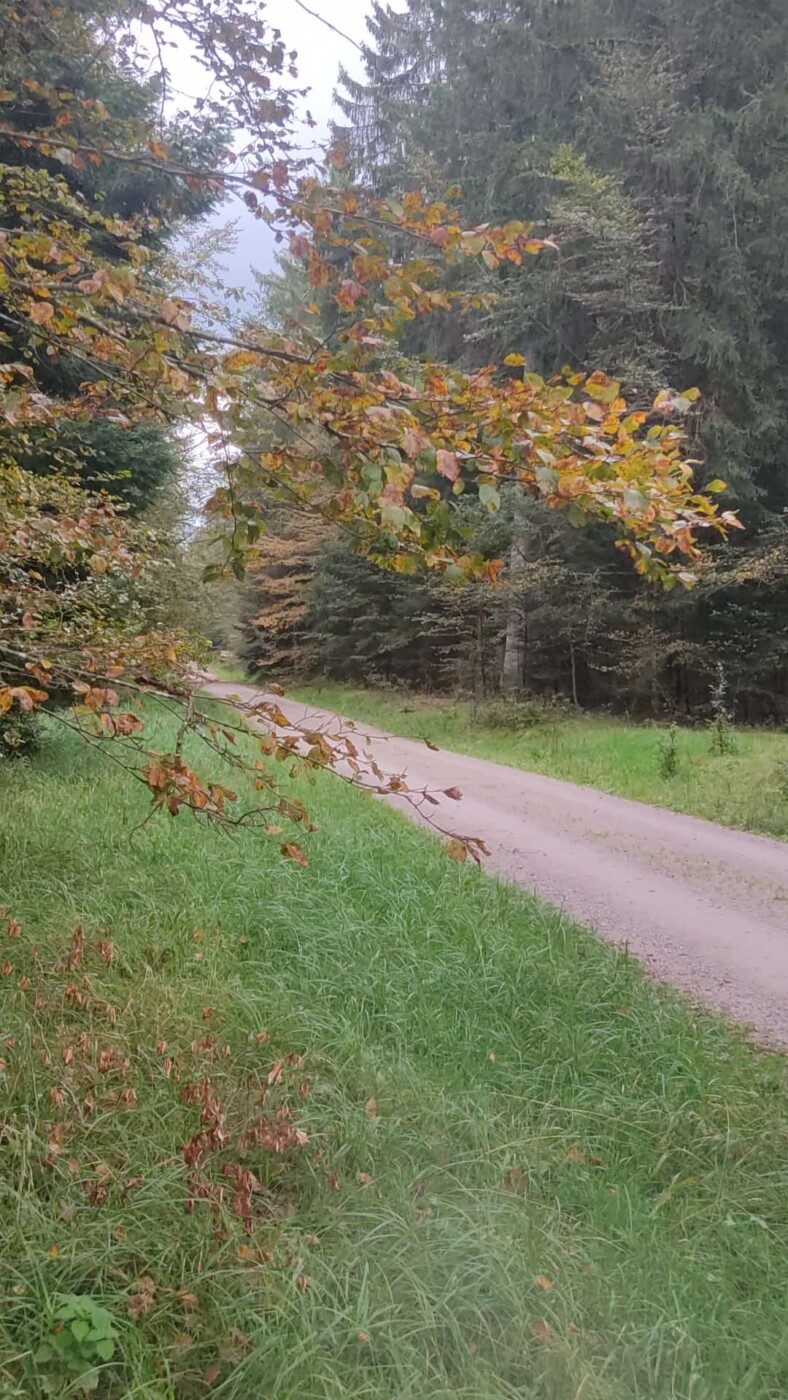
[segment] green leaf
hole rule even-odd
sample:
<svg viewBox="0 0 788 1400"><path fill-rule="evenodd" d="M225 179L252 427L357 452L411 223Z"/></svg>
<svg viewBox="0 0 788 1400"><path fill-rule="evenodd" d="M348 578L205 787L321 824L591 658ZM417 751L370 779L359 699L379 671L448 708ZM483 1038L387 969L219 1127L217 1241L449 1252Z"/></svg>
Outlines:
<svg viewBox="0 0 788 1400"><path fill-rule="evenodd" d="M612 404L619 395L620 391L620 383L613 381L606 385L589 382L586 383L585 390L589 397L604 405Z"/></svg>
<svg viewBox="0 0 788 1400"><path fill-rule="evenodd" d="M108 1338L97 1340L94 1346L95 1353L103 1360L108 1361L113 1355L115 1348L114 1342Z"/></svg>
<svg viewBox="0 0 788 1400"><path fill-rule="evenodd" d="M473 255L477 255L482 253L486 246L486 239L481 235L465 235L462 240L464 250Z"/></svg>
<svg viewBox="0 0 788 1400"><path fill-rule="evenodd" d="M481 503L491 512L497 511L500 507L500 496L497 489L494 485L484 482L479 487L478 493Z"/></svg>
<svg viewBox="0 0 788 1400"><path fill-rule="evenodd" d="M719 493L727 489L727 483L723 480L719 478L715 478L704 487L705 491L709 493Z"/></svg>
<svg viewBox="0 0 788 1400"><path fill-rule="evenodd" d="M212 563L205 567L202 574L202 578L204 582L209 582L214 581L222 577L224 572L222 564Z"/></svg>
<svg viewBox="0 0 788 1400"><path fill-rule="evenodd" d="M70 1330L77 1341L82 1342L88 1335L91 1329L87 1321L83 1318L77 1318L71 1323Z"/></svg>
<svg viewBox="0 0 788 1400"><path fill-rule="evenodd" d="M535 475L537 484L542 491L546 494L550 494L554 493L558 483L558 473L554 468L544 465L540 465L536 470Z"/></svg>

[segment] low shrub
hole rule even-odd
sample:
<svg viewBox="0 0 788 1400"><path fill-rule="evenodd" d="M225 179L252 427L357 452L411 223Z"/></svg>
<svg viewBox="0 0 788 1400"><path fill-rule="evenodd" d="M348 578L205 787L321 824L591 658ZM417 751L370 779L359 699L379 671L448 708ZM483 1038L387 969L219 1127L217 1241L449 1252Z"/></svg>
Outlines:
<svg viewBox="0 0 788 1400"><path fill-rule="evenodd" d="M507 697L501 696L475 703L471 715L472 727L521 732L564 720L570 711L565 701L537 696L529 697Z"/></svg>

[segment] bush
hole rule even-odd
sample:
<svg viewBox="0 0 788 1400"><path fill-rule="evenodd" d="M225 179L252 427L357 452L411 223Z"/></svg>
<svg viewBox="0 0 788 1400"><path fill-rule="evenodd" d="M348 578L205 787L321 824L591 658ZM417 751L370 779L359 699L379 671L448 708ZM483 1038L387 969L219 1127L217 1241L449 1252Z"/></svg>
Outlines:
<svg viewBox="0 0 788 1400"><path fill-rule="evenodd" d="M727 705L727 681L723 664L718 662L716 677L711 693L711 704L713 717L710 723L711 741L711 752L717 756L723 757L736 751L736 741L732 715Z"/></svg>
<svg viewBox="0 0 788 1400"><path fill-rule="evenodd" d="M526 698L498 697L474 705L471 717L472 725L476 727L503 730L518 733L566 719L568 708L563 700L535 696Z"/></svg>
<svg viewBox="0 0 788 1400"><path fill-rule="evenodd" d="M30 756L39 750L41 746L43 733L41 719L37 713L21 711L16 707L0 719L0 758L14 758Z"/></svg>
<svg viewBox="0 0 788 1400"><path fill-rule="evenodd" d="M667 779L676 776L679 766L678 737L678 729L675 723L670 725L667 731L661 735L658 745L659 759L659 773L662 778Z"/></svg>

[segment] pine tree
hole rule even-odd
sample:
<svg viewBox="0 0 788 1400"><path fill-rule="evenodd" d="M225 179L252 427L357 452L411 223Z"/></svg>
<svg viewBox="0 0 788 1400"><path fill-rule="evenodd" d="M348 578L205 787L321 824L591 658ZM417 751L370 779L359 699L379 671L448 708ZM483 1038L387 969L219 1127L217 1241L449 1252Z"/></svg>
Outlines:
<svg viewBox="0 0 788 1400"><path fill-rule="evenodd" d="M788 502L788 470L784 448L788 426L788 248L781 229L788 198L788 82L784 58L788 43L788 12L778 0L700 0L692 6L669 0L656 11L643 0L512 0L409 0L404 14L376 4L371 20L364 82L344 81L348 146L361 170L387 190L406 184L413 168L428 169L435 185L460 183L464 215L480 220L515 213L558 237L560 257L539 260L513 277L510 269L485 275L500 299L462 343L445 336L441 348L474 364L517 350L542 374L604 361L644 402L658 382L699 385L703 398L688 422L700 481L724 480L749 529L726 564L713 556L694 598L642 599L642 613L654 616L662 670L652 695L690 707L704 704L719 639L720 597L742 631L733 642L745 652L751 606L755 630L761 632L764 606L776 633L786 608L784 582L760 591L756 607L752 585L733 581L752 577ZM572 577L599 577L593 536L578 544L560 524L556 533L565 542L566 597L573 596ZM621 636L618 674L639 686L620 612L633 600L628 582L609 589L609 630ZM784 663L766 646L752 678L768 711L785 691ZM523 637L512 627L512 645L523 655ZM621 575L608 557L602 577ZM530 532L529 550L544 547Z"/></svg>

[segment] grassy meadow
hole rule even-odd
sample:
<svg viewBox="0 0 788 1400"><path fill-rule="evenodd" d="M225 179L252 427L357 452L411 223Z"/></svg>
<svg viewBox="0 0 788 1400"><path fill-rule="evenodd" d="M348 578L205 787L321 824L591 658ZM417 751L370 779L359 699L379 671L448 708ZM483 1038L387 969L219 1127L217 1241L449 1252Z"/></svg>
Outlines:
<svg viewBox="0 0 788 1400"><path fill-rule="evenodd" d="M224 835L183 814L145 823L147 795L73 736L53 734L40 756L0 767L0 864L3 1105L0 1151L0 1394L13 1398L93 1393L111 1400L178 1400L209 1395L231 1400L651 1400L775 1400L788 1394L786 1316L786 1101L783 1059L753 1050L719 1019L698 1013L646 980L628 959L522 893L445 858L436 842L393 812L328 778L299 788L321 830L303 838L308 870L280 857L279 842L247 829ZM172 741L169 719L150 720L161 745Z"/></svg>
<svg viewBox="0 0 788 1400"><path fill-rule="evenodd" d="M485 707L477 711L466 702L429 699L403 692L372 691L324 682L298 687L294 696L405 737L428 740L442 747L774 837L788 838L788 732L739 728L732 731L732 752L714 753L708 727L679 728L676 737L676 773L664 776L660 751L668 733L666 727L640 725L612 718L556 712L555 717L518 731L485 723Z"/></svg>

